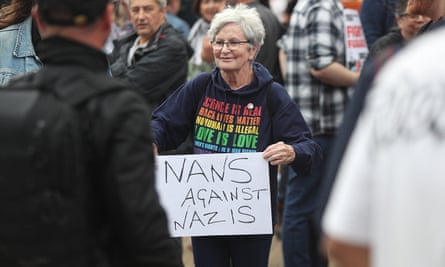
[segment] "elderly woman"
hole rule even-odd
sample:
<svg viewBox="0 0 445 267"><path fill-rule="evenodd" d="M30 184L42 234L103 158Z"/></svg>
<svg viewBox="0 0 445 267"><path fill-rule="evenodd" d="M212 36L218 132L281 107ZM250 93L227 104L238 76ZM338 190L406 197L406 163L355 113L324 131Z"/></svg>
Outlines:
<svg viewBox="0 0 445 267"><path fill-rule="evenodd" d="M318 146L312 140L311 134L297 107L280 84L273 82L272 77L264 66L254 61L264 39L265 31L258 13L244 5L228 7L214 17L208 32L212 44L216 67L210 73L202 73L183 85L153 112L152 125L158 150L161 151L174 148L182 142L190 132L194 130L194 153L247 152L262 152L264 157L270 164L270 182L272 205L273 225L276 221L277 185L277 166L281 164L290 164L297 173L308 174L319 160L321 152ZM266 235L206 236L192 237L195 267L267 267L272 238L272 234ZM200 109L211 111L214 123L202 124ZM197 133L206 129L213 131L213 135L203 138ZM256 142L239 142L241 135ZM238 129L250 129L247 133Z"/></svg>

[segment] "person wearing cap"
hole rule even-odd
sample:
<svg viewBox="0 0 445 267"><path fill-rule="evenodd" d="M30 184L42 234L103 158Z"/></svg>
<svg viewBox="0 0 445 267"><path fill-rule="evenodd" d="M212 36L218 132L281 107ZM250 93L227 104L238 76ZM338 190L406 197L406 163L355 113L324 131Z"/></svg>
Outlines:
<svg viewBox="0 0 445 267"><path fill-rule="evenodd" d="M7 218L1 218L3 232L0 253L0 266L45 266L49 267L88 266L92 267L133 266L183 267L180 245L169 234L166 215L159 201L154 182L154 153L150 148L152 144L151 131L147 119L150 115L144 98L125 84L109 76L107 58L102 49L110 33L112 20L113 4L106 0L38 0L32 14L42 38L36 48L44 66L36 73L13 80L25 87L47 90L56 95L65 95L77 90L86 93L85 87L92 91L104 90L102 94L89 98L75 109L80 117L80 130L82 143L78 144L79 149L87 151L80 169L86 168L82 179L73 180L71 174L59 175L60 180L43 194L32 192L44 211L37 212L31 229L41 227L43 233L52 233L44 237L37 231L29 229L30 222L17 221L13 228ZM67 182L72 185L72 191L66 192L56 186ZM64 151L67 157L75 161L75 151ZM85 193L85 198L76 196L75 189ZM60 166L50 166L49 172L57 171ZM64 140L80 140L76 138L67 139L74 133L68 133ZM71 97L82 97L73 93Z"/></svg>
<svg viewBox="0 0 445 267"><path fill-rule="evenodd" d="M30 0L14 0L10 1L0 0L0 42L1 46L0 53L0 85L6 85L11 78L24 73L36 71L41 67L41 63L34 49L35 44L39 42L40 36L32 20L31 11L34 1Z"/></svg>
<svg viewBox="0 0 445 267"><path fill-rule="evenodd" d="M109 58L110 60L112 76L127 81L139 89L144 96L147 102L154 108L164 101L170 94L186 81L188 70L188 60L194 52L182 34L173 28L173 26L166 21L167 5L167 0L130 0L130 11L131 21L136 32L126 38L119 40L116 44L112 54Z"/></svg>

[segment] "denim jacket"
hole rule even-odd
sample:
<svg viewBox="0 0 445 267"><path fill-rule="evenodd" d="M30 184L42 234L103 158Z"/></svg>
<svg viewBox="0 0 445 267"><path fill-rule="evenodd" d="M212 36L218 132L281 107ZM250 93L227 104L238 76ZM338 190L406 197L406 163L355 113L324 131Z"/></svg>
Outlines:
<svg viewBox="0 0 445 267"><path fill-rule="evenodd" d="M30 16L25 21L10 26L0 30L0 85L5 85L13 77L19 74L35 71L41 67L41 63L35 52L32 41L32 20Z"/></svg>

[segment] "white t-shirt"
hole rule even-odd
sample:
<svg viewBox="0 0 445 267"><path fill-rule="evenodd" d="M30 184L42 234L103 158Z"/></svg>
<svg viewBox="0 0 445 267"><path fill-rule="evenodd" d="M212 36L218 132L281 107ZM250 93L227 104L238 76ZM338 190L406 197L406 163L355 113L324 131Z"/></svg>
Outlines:
<svg viewBox="0 0 445 267"><path fill-rule="evenodd" d="M135 40L133 44L130 48L129 53L127 58L127 62L128 66L129 66L133 65L132 61L136 51L140 48L144 48L148 45L148 41L141 44L139 44L140 39L139 35Z"/></svg>
<svg viewBox="0 0 445 267"><path fill-rule="evenodd" d="M367 100L366 106L354 132L338 174L323 220L324 231L333 238L359 245L368 245L371 250L372 267L445 267L445 62L445 30L439 30L419 38L402 51L383 68Z"/></svg>

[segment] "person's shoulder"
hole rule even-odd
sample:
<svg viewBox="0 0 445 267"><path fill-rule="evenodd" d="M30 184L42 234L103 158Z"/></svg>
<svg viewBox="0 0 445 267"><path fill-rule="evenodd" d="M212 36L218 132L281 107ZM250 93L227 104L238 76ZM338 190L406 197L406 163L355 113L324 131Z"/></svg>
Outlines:
<svg viewBox="0 0 445 267"><path fill-rule="evenodd" d="M141 94L131 84L124 80L119 79L112 77L106 72L100 73L85 71L79 75L76 82L71 85L78 87L83 85L88 86L93 89L99 91L101 96L102 95L105 97L129 97L131 98L136 97L140 97L143 99Z"/></svg>
<svg viewBox="0 0 445 267"><path fill-rule="evenodd" d="M325 0L317 1L309 0L311 1L313 6L317 6L323 8L328 8L340 6L343 7L341 1L337 0Z"/></svg>
<svg viewBox="0 0 445 267"><path fill-rule="evenodd" d="M17 23L19 24L13 24L6 27L0 29L0 32L2 35L7 33L11 33L20 29L22 23Z"/></svg>
<svg viewBox="0 0 445 267"><path fill-rule="evenodd" d="M180 45L182 46L186 44L184 43L188 43L183 34L176 29L175 29L173 25L167 22L166 24L162 26L162 28L158 37L159 38L159 42L163 42L164 45L170 45L175 46Z"/></svg>
<svg viewBox="0 0 445 267"><path fill-rule="evenodd" d="M298 1L294 8L296 10L300 12L301 13L308 12L306 11L311 10L319 7L320 5L320 1L312 0L308 0L306 1Z"/></svg>
<svg viewBox="0 0 445 267"><path fill-rule="evenodd" d="M173 24L169 22L166 22L165 24L161 26L159 37L159 39L164 39L168 38L173 39L178 39L178 38L182 39L182 34L176 29L175 28Z"/></svg>
<svg viewBox="0 0 445 267"><path fill-rule="evenodd" d="M102 99L97 103L101 103L101 105L114 109L116 113L131 110L135 110L135 106L139 109L148 109L149 107L147 104L141 91L134 87L130 84L128 82L111 77L107 74L104 74L96 77L95 83L96 89L102 92L97 99ZM93 81L89 81L90 85Z"/></svg>
<svg viewBox="0 0 445 267"><path fill-rule="evenodd" d="M159 35L158 45L158 49L165 51L166 50L172 51L174 55L175 54L183 54L185 51L188 57L190 57L193 51L189 43L186 39L181 32L177 31L171 24L167 23L167 25L164 25Z"/></svg>
<svg viewBox="0 0 445 267"><path fill-rule="evenodd" d="M445 27L417 37L409 43L406 47L400 54L406 54L407 58L419 60L425 56L429 57L433 57L439 54L443 55L445 52L442 45L445 41ZM436 64L430 64L432 62L424 62L429 64L434 66Z"/></svg>
<svg viewBox="0 0 445 267"><path fill-rule="evenodd" d="M198 74L197 75L188 81L188 83L192 86L190 87L203 86L209 83L213 80L212 75L212 74L207 72L203 72Z"/></svg>
<svg viewBox="0 0 445 267"><path fill-rule="evenodd" d="M29 18L21 22L10 25L4 28L0 29L0 36L2 51L6 45L6 47L12 45L16 46L13 48L17 51L22 49L26 49L26 53L30 54L29 53L30 47L28 46L32 45L31 40L31 19ZM27 42L25 44L22 42ZM2 52L0 49L0 54Z"/></svg>
<svg viewBox="0 0 445 267"><path fill-rule="evenodd" d="M379 76L378 79L387 83L395 80L401 82L410 81L410 87L415 88L414 83L417 81L421 83L429 82L431 81L438 82L443 79L443 75L440 74L443 70L439 59L445 57L445 51L442 44L445 42L445 28L418 37L413 40L396 54L393 59L386 63ZM422 87L428 87L423 84Z"/></svg>
<svg viewBox="0 0 445 267"><path fill-rule="evenodd" d="M174 28L179 29L185 29L189 30L190 28L190 27L186 21L179 17L169 13L167 13L167 20Z"/></svg>
<svg viewBox="0 0 445 267"><path fill-rule="evenodd" d="M115 48L130 44L131 42L131 44L135 41L138 36L139 35L135 32L131 32L126 35L121 37L113 42L115 47Z"/></svg>
<svg viewBox="0 0 445 267"><path fill-rule="evenodd" d="M284 86L278 82L274 81L271 81L271 93L275 95L279 98L283 100L286 99L286 100L289 99L290 101L290 97Z"/></svg>
<svg viewBox="0 0 445 267"><path fill-rule="evenodd" d="M277 25L281 25L279 21L277 16L275 15L271 9L258 2L253 2L249 5L251 5L251 7L255 8L259 14L262 20L263 21L264 21L266 25L264 25L265 27L269 26L269 24Z"/></svg>
<svg viewBox="0 0 445 267"><path fill-rule="evenodd" d="M371 47L370 50L369 56L375 55L376 54L389 47L397 45L401 45L405 42L403 37L399 29L395 30L392 30L387 34L377 39Z"/></svg>
<svg viewBox="0 0 445 267"><path fill-rule="evenodd" d="M283 98L289 98L289 96L286 90L282 84L276 81L274 81L271 75L268 71L261 63L255 62L254 67L256 77L257 75L258 83L260 88L264 88L261 90L267 90L267 97L269 97L270 96L273 103L277 103L274 101L279 101L281 102Z"/></svg>
<svg viewBox="0 0 445 267"><path fill-rule="evenodd" d="M300 12L298 13L305 14L309 17L312 17L318 21L321 19L316 17L320 14L322 14L326 17L328 15L331 17L334 12L342 12L343 10L341 3L335 0L310 0L306 1L299 1L296 6L295 9ZM304 2L301 5L300 2Z"/></svg>
<svg viewBox="0 0 445 267"><path fill-rule="evenodd" d="M417 36L422 35L429 32L435 31L435 30L443 28L445 25L445 20L442 16L438 21L432 21L432 20L426 24L418 31Z"/></svg>

